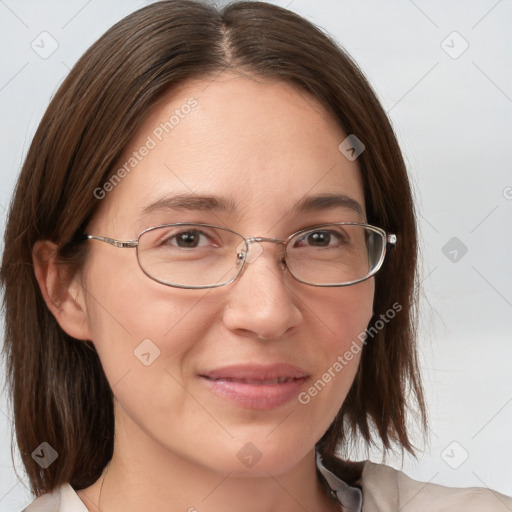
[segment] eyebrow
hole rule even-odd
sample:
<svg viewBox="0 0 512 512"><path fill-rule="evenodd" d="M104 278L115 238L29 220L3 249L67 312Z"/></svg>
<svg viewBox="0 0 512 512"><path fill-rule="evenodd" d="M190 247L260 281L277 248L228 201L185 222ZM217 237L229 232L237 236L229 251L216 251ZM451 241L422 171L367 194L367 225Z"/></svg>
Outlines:
<svg viewBox="0 0 512 512"><path fill-rule="evenodd" d="M165 197L158 200L143 208L141 216L147 215L159 210L178 210L217 211L229 214L234 214L237 209L235 202L229 199L218 196L209 195L187 194L181 194L175 196ZM364 218L365 213L363 208L360 203L348 196L343 194L318 194L320 195L308 196L299 201L291 210L291 214L297 214L339 208L344 208L353 211Z"/></svg>
<svg viewBox="0 0 512 512"><path fill-rule="evenodd" d="M143 208L142 212L142 216L147 215L156 211L169 209L178 210L220 211L228 213L233 213L237 210L234 202L225 198L207 195L187 194L182 194L174 196L162 198Z"/></svg>
<svg viewBox="0 0 512 512"><path fill-rule="evenodd" d="M321 194L319 195L309 196L304 198L296 204L291 213L305 213L314 211L318 211L337 208L341 207L353 211L364 218L365 212L361 204L345 194Z"/></svg>

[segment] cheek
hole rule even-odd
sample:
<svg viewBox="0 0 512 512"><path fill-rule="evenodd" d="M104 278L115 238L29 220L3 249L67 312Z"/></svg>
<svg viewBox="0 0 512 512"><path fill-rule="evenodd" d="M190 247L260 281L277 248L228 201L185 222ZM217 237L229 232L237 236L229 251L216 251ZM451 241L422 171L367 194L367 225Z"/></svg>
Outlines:
<svg viewBox="0 0 512 512"><path fill-rule="evenodd" d="M118 279L99 283L94 290L98 297L102 296L102 304L91 299L94 340L103 368L116 400L116 404L125 412L116 415L116 421L126 422L117 427L130 431L134 424L151 437L165 440L173 436L181 440L184 428L170 419L175 418L186 419L192 417L202 418L202 412L184 391L184 384L205 337L218 306L206 290L193 291L172 289L152 282L143 275L143 283L136 279L123 281ZM188 426L192 421L185 421Z"/></svg>
<svg viewBox="0 0 512 512"><path fill-rule="evenodd" d="M164 367L172 368L179 361L186 361L194 353L196 341L201 339L208 328L216 305L211 301L207 290L185 290L173 289L152 281L142 273L135 262L127 261L121 263L113 259L92 263L86 286L87 306L92 340L100 357L106 375L115 393L119 392L121 386L115 386L130 373L129 381L135 378L141 381L143 388L148 387L158 371L164 371ZM181 381L181 374L174 377Z"/></svg>
<svg viewBox="0 0 512 512"><path fill-rule="evenodd" d="M319 432L321 436L329 426L341 407L356 375L363 348L364 334L373 314L374 280L370 280L347 288L335 289L325 294L321 306L314 308L311 304L310 319L317 327L315 342L316 371L314 376L298 398L298 402L304 406L313 423L319 425Z"/></svg>
<svg viewBox="0 0 512 512"><path fill-rule="evenodd" d="M347 349L353 340L361 339L373 315L374 281L373 279L344 288L334 288L323 292L323 300L318 299L316 308L311 305L312 316L317 318L316 325L325 333L320 339L326 353L338 353Z"/></svg>

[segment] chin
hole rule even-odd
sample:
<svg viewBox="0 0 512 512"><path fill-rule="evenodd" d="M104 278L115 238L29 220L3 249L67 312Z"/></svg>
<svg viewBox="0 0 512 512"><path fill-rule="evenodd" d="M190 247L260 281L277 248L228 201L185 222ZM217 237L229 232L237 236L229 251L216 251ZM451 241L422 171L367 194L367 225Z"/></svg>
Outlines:
<svg viewBox="0 0 512 512"><path fill-rule="evenodd" d="M217 470L225 474L231 472L234 477L267 477L271 474L276 475L284 474L293 469L314 447L313 440L310 446L304 446L304 440L295 440L293 436L289 436L286 440L281 437L276 436L273 440L269 440L268 431L258 436L244 436L244 441L239 438L231 440L230 445L220 453L212 454L212 458Z"/></svg>

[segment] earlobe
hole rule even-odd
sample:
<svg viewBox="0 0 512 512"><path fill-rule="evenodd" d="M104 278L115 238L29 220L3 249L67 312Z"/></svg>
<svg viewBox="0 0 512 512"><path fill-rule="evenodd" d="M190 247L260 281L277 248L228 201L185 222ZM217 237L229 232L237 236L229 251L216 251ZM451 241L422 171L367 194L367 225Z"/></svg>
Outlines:
<svg viewBox="0 0 512 512"><path fill-rule="evenodd" d="M78 280L72 275L68 265L57 262L57 246L52 242L44 240L35 243L32 252L35 276L44 299L47 306L63 330L69 335L77 339L86 340L91 340L87 319L87 313L84 292Z"/></svg>

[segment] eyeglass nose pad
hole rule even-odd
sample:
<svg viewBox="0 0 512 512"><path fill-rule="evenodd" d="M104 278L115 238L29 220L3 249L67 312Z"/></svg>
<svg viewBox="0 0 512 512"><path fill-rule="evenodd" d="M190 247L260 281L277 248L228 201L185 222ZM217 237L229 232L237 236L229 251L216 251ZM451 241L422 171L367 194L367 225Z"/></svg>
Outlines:
<svg viewBox="0 0 512 512"><path fill-rule="evenodd" d="M256 243L256 241L250 241L246 242L241 242L236 250L239 255L243 253L246 263L253 263L263 252L263 248L260 243Z"/></svg>

